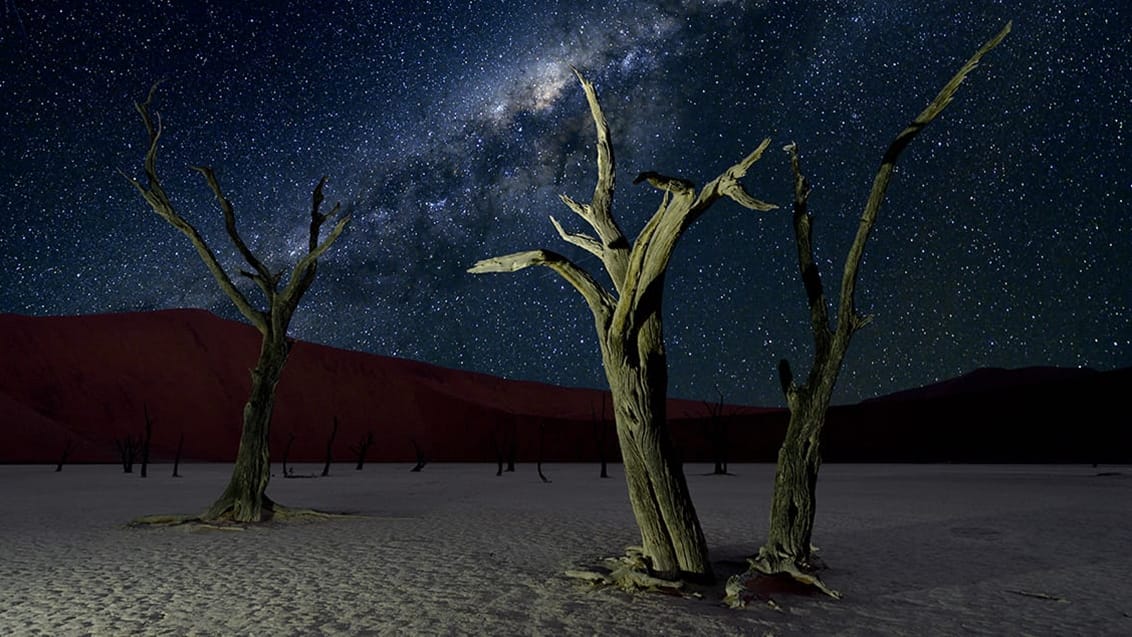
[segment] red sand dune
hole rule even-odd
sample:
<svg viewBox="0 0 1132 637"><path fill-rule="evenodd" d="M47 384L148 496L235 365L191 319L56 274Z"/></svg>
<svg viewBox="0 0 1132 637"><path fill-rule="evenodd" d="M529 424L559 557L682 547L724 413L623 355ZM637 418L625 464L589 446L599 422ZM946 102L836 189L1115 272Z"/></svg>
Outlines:
<svg viewBox="0 0 1132 637"><path fill-rule="evenodd" d="M259 335L253 328L196 309L143 313L62 317L30 317L0 314L0 462L56 462L68 447L73 462L110 462L118 459L114 441L143 432L145 409L153 421L152 460L171 461L183 433L185 460L232 461L237 448L243 408L259 346ZM279 461L293 434L289 459L321 462L335 416L340 424L332 452L336 462L354 459L350 448L371 431L375 441L368 460L410 462L415 459L414 442L431 461L493 461L513 447L518 461L598 461L600 433L604 432L604 456L611 461L618 458L609 402L603 429L594 422L594 412L601 412L603 392L508 380L409 361L296 342L279 386L272 430L272 458ZM1132 389L1132 368L1105 372L1048 368L980 369L959 378L831 410L823 439L823 455L830 461L1027 462L1132 462L1132 431L1125 398ZM703 402L672 400L669 405L670 423L678 452L685 461L712 461L719 447L711 432L725 431L722 446L730 462L773 461L786 424L784 410L725 405L723 418L713 423Z"/></svg>
<svg viewBox="0 0 1132 637"><path fill-rule="evenodd" d="M0 462L55 462L68 444L72 446L71 461L117 461L114 440L142 433L146 409L153 421L152 458L156 461L171 460L183 433L185 460L232 461L238 445L242 408L250 389L250 372L258 355L259 335L251 326L224 320L202 310L174 310L146 313L57 317L0 316L0 362ZM374 461L415 460L414 441L431 461L495 461L498 448L508 449L514 440L519 460L596 460L598 433L593 414L602 410L602 392L511 380L296 341L279 385L272 429L272 457L279 459L293 433L290 460L322 461L335 416L340 422L334 446L335 461L352 460L351 447L372 431L375 441L367 458ZM683 449L690 459L704 457L708 441L698 421L679 426ZM708 409L701 403L671 400L669 416L675 420L706 419ZM612 426L606 422L607 458L617 457ZM746 408L729 408L730 413L759 411ZM607 421L613 412L606 401Z"/></svg>

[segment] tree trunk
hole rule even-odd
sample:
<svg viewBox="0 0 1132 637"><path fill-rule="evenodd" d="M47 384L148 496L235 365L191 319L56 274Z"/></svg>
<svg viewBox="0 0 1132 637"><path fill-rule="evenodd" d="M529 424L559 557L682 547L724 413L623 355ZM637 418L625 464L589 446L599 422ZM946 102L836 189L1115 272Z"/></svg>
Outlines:
<svg viewBox="0 0 1132 637"><path fill-rule="evenodd" d="M150 453L150 449L152 433L152 422L148 414L148 408L143 403L143 409L145 420L144 441L143 439L141 454L141 469L140 476L143 478L147 477L147 472Z"/></svg>
<svg viewBox="0 0 1132 637"><path fill-rule="evenodd" d="M69 437L66 441L55 470L57 472L61 472L63 467L69 456L73 448L73 442Z"/></svg>
<svg viewBox="0 0 1132 637"><path fill-rule="evenodd" d="M180 460L182 456L184 435L183 432L179 435L179 440L174 460L172 477L181 477L178 472Z"/></svg>
<svg viewBox="0 0 1132 637"><path fill-rule="evenodd" d="M332 461L332 450L334 439L335 439L338 427L338 419L336 415L333 420L333 427L326 448L326 454L324 467L320 476L325 477L329 475L330 468ZM359 462L359 469L360 467L360 460Z"/></svg>
<svg viewBox="0 0 1132 637"><path fill-rule="evenodd" d="M289 348L284 335L266 335L261 346L259 361L252 373L252 385L251 394L243 412L243 428L235 465L230 481L223 493L202 517L206 520L230 519L237 522L256 522L270 519L274 504L265 493L270 477L269 450L269 434L276 386L287 358Z"/></svg>
<svg viewBox="0 0 1132 637"><path fill-rule="evenodd" d="M791 414L788 429L778 458L768 540L751 561L756 570L770 574L789 574L834 596L839 596L806 570L813 571L811 539L815 512L817 478L820 465L820 437L833 391L853 334L870 322L871 318L858 314L855 304L859 267L898 157L916 135L949 104L963 80L985 54L998 45L1011 29L1009 22L997 35L981 47L951 79L924 110L890 143L875 178L843 269L835 323L836 327L832 328L819 267L813 253L812 218L808 208L810 187L802 169L797 145L791 143L784 148L790 157L794 179L793 226L798 259L798 269L810 312L810 325L814 343L813 366L805 385L796 386L788 361L779 363L780 382Z"/></svg>
<svg viewBox="0 0 1132 637"><path fill-rule="evenodd" d="M551 221L562 239L599 258L614 285L611 292L568 258L548 250L530 250L478 261L468 271L472 273L512 272L535 265L552 268L582 295L593 314L614 406L615 419L632 507L642 534L643 550L652 570L672 579L712 580L712 573L706 543L667 429L665 406L667 377L661 326L661 303L666 269L677 241L686 229L720 198L728 198L750 210L767 211L777 207L749 196L740 181L771 143L765 138L758 148L700 189L698 195L692 182L650 171L639 173L633 183L646 182L663 193L659 207L632 243L627 239L612 216L611 205L616 173L608 126L592 84L575 70L587 98L597 137L597 181L590 203L581 203L566 195L559 196L565 205L589 224L597 236L570 233L552 216Z"/></svg>
<svg viewBox="0 0 1132 637"><path fill-rule="evenodd" d="M816 485L821 462L820 440L830 396L820 396L800 389L796 405L792 406L786 435L778 455L768 538L765 545L760 549L760 557L772 566L780 566L781 562L792 563L803 568L809 567L811 560L811 543L816 507Z"/></svg>
<svg viewBox="0 0 1132 637"><path fill-rule="evenodd" d="M666 418L667 381L666 362L661 344L659 318L648 320L638 339L638 349L645 355L629 357L614 341L602 350L606 355L605 367L612 394L617 433L621 448L630 502L641 533L644 552L651 560L652 569L661 577L708 581L713 578L707 545L684 475L671 443Z"/></svg>

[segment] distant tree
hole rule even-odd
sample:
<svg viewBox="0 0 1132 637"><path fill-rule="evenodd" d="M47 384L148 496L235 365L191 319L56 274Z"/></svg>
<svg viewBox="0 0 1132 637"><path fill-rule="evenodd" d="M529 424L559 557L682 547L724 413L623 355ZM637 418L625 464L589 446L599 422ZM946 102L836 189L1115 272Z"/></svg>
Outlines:
<svg viewBox="0 0 1132 637"><path fill-rule="evenodd" d="M339 217L329 235L319 242L323 222L340 212L337 204L327 213L321 212L326 177L321 178L313 190L307 251L298 260L284 283L285 270L274 272L251 250L237 230L233 205L225 195L213 170L204 166L195 167L219 201L229 239L251 270L239 272L258 287L265 297L265 308L257 309L238 288L197 229L178 213L164 190L157 172L158 143L162 132L161 119L151 117L150 106L157 89L155 84L144 102L135 104L148 135L148 147L144 164L145 184L134 178L128 178L155 213L188 237L198 254L221 288L239 310L263 335L259 358L253 371L251 393L243 412L243 427L235 464L229 483L220 496L201 517L206 520L230 520L240 522L254 522L270 519L275 505L265 492L270 478L269 433L276 388L290 349L287 329L300 300L315 280L318 260L343 232L349 220L348 214Z"/></svg>
<svg viewBox="0 0 1132 637"><path fill-rule="evenodd" d="M356 455L356 463L355 470L361 471L370 448L374 443L374 436L372 431L367 431L366 436L360 439L358 445L352 445L348 448Z"/></svg>
<svg viewBox="0 0 1132 637"><path fill-rule="evenodd" d="M124 473L133 473L133 469L141 443L141 437L128 434L122 437L114 439L114 444L119 456Z"/></svg>
<svg viewBox="0 0 1132 637"><path fill-rule="evenodd" d="M479 261L468 271L475 273L511 272L531 266L547 266L556 272L582 295L593 315L606 375L611 390L617 429L632 509L642 536L644 564L653 572L669 578L708 580L713 579L707 546L680 464L675 455L666 420L667 366L662 333L661 304L666 270L675 245L685 230L720 198L729 198L745 208L766 211L776 207L752 198L739 182L767 148L770 139L697 192L692 182L651 172L640 173L634 183L646 182L662 192L660 207L631 244L612 217L611 205L615 179L615 166L608 127L592 84L575 71L587 98L597 135L597 183L590 203L580 203L565 195L561 197L566 206L589 224L597 235L570 234L551 216L551 221L562 239L585 250L600 259L614 286L611 291L566 257L548 250L525 251Z"/></svg>
<svg viewBox="0 0 1132 637"><path fill-rule="evenodd" d="M723 417L724 402L722 393L717 389L718 399L716 403L703 402L709 413L709 426L707 432L712 450L714 464L713 475L729 475L727 459L727 424Z"/></svg>
<svg viewBox="0 0 1132 637"><path fill-rule="evenodd" d="M602 397L600 417L591 404L592 419L594 424L595 435L600 465L600 478L609 478L607 467L607 458L606 454L607 444L606 440L608 428L605 414L606 410L606 395L603 391Z"/></svg>
<svg viewBox="0 0 1132 637"><path fill-rule="evenodd" d="M332 460L332 451L333 443L337 433L338 427L338 420L337 416L333 416L333 427L327 443L325 461L324 467L320 476L325 477L329 475L330 467Z"/></svg>
<svg viewBox="0 0 1132 637"><path fill-rule="evenodd" d="M64 446L62 450L56 467L55 472L61 472L64 464L68 459L75 446L73 440L68 437L65 442Z"/></svg>
<svg viewBox="0 0 1132 637"><path fill-rule="evenodd" d="M428 460L423 450L414 438L411 438L410 441L414 449L416 458L416 462L414 466L410 471L413 472L420 472L427 464Z"/></svg>
<svg viewBox="0 0 1132 637"><path fill-rule="evenodd" d="M538 475L541 481L545 483L550 483L551 481L547 478L542 469L543 459L545 451L545 423L539 423L539 435L538 456L536 462L536 467Z"/></svg>
<svg viewBox="0 0 1132 637"><path fill-rule="evenodd" d="M143 478L147 477L147 472L150 455L150 449L152 437L152 421L148 413L148 406L143 402L143 411L145 423L144 433L144 437L141 444L141 463L140 476Z"/></svg>
<svg viewBox="0 0 1132 637"><path fill-rule="evenodd" d="M817 565L813 559L811 541L816 505L816 486L821 459L820 448L821 435L833 390L852 336L872 320L857 313L854 302L859 267L869 235L873 228L897 159L915 136L945 109L962 82L984 56L1004 39L1012 26L1008 23L997 35L981 47L950 80L930 104L892 141L883 157L844 267L835 324L831 323L812 243L812 218L808 209L809 185L802 171L798 148L792 143L784 147L790 158L794 179L793 226L796 242L799 271L810 311L810 324L815 346L811 371L803 384L797 384L788 361L779 362L779 376L790 414L787 431L778 455L768 539L750 563L756 572L768 574L787 574L836 596L814 573Z"/></svg>
<svg viewBox="0 0 1132 637"><path fill-rule="evenodd" d="M288 469L287 463L292 445L296 435L292 432L289 434L287 442L285 446L282 458L282 471L285 478L293 476L293 469Z"/></svg>
<svg viewBox="0 0 1132 637"><path fill-rule="evenodd" d="M178 471L183 449L184 434L182 431L179 436L178 444L174 459L172 477L181 477Z"/></svg>
<svg viewBox="0 0 1132 637"><path fill-rule="evenodd" d="M497 476L501 476L505 472L515 472L515 467L517 452L518 427L514 415L509 415L503 422L497 422L491 436L492 441L498 465ZM506 468L503 467L506 460Z"/></svg>

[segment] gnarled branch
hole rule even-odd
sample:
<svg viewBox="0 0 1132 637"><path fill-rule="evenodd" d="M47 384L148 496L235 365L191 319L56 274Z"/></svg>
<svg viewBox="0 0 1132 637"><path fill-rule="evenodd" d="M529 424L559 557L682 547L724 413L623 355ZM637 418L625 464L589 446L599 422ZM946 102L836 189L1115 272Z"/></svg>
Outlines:
<svg viewBox="0 0 1132 637"><path fill-rule="evenodd" d="M188 237L204 263L227 296L231 299L239 311L263 333L268 329L267 315L253 306L236 286L211 249L195 227L177 213L172 203L162 187L156 167L158 144L162 129L159 115L156 121L150 116L150 105L160 83L155 83L151 88L144 103L134 103L147 131L148 145L144 165L146 181L144 185L138 180L123 173L126 178L139 192L156 213Z"/></svg>
<svg viewBox="0 0 1132 637"><path fill-rule="evenodd" d="M974 53L941 90L928 106L891 142L883 157L881 165L875 178L854 240L848 253L842 279L838 317L837 340L847 339L855 329L859 329L869 322L869 318L857 316L854 305L854 295L859 267L870 232L874 225L896 162L902 152L917 134L939 115L950 103L960 85L985 55L997 46L1011 32L1012 22L1008 22L1001 31Z"/></svg>
<svg viewBox="0 0 1132 637"><path fill-rule="evenodd" d="M596 319L602 322L609 316L615 301L609 293L596 282L590 274L560 254L547 250L533 250L500 256L479 261L467 271L473 274L512 272L532 266L542 265L551 268L576 289L585 299Z"/></svg>
<svg viewBox="0 0 1132 637"><path fill-rule="evenodd" d="M201 174L217 199L225 220L225 227L231 241L248 264L254 269L256 274L250 277L262 288L269 299L274 289L272 273L264 264L250 249L237 230L233 206L230 200L226 197L212 168L207 166L192 166L191 168Z"/></svg>
<svg viewBox="0 0 1132 637"><path fill-rule="evenodd" d="M677 241L684 231L721 197L728 197L743 207L758 211L777 210L777 205L761 201L750 196L740 182L752 165L760 159L771 141L768 137L752 152L705 186L697 195L693 184L688 180L652 172L641 172L633 183L646 182L665 193L661 206L642 231L633 246L626 278L626 287L622 291L623 302L619 306L614 318L614 327L641 324L642 301L650 292L650 287L660 280L666 269Z"/></svg>
<svg viewBox="0 0 1132 637"><path fill-rule="evenodd" d="M571 67L583 88L595 126L597 155L597 180L590 204L580 204L564 194L560 197L570 209L587 221L596 234L601 246L600 257L616 289L621 290L624 280L629 250L629 244L612 215L611 207L615 181L615 161L610 139L609 128L597 98L593 85L576 68Z"/></svg>
<svg viewBox="0 0 1132 637"><path fill-rule="evenodd" d="M550 216L550 220L561 238L566 241L583 249L597 257L602 258L604 253L604 249L600 241L588 235L580 233L568 233L554 216Z"/></svg>

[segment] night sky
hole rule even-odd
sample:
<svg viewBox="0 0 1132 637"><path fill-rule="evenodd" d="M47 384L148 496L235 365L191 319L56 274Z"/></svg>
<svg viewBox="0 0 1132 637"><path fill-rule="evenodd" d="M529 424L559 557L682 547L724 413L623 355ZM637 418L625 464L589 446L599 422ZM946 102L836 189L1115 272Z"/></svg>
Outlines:
<svg viewBox="0 0 1132 637"><path fill-rule="evenodd" d="M211 164L234 204L243 236L274 269L290 265L306 246L310 192L320 176L328 175L327 196L352 210L353 223L327 255L290 328L296 338L508 377L595 388L605 384L591 316L580 296L547 268L473 277L465 270L480 258L541 247L563 252L607 282L596 258L560 241L547 217L553 214L573 232L590 230L557 200L560 192L588 202L595 180L593 125L570 64L594 81L610 124L618 166L614 213L631 239L660 203L657 190L630 184L637 172L652 170L705 184L770 136L774 144L745 180L749 193L784 208L759 214L722 201L683 235L669 270L664 314L672 396L778 406L777 359L789 358L798 374L808 371L811 342L790 227L791 174L782 145L797 141L811 185L819 262L834 296L845 254L884 148L977 48L1012 19L1013 32L966 81L952 105L903 154L863 264L857 306L876 320L854 340L834 401L847 402L933 382L987 366L1085 366L1103 370L1132 366L1132 7L1126 0L967 2L508 1L306 2L4 0L0 38L0 311L34 315L78 314L196 307L239 318L184 237L155 215L118 171L140 177L146 136L132 104L163 79L155 105L164 125L159 170L172 200L233 269L243 266L228 243L215 199L189 164Z"/></svg>

